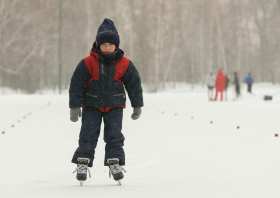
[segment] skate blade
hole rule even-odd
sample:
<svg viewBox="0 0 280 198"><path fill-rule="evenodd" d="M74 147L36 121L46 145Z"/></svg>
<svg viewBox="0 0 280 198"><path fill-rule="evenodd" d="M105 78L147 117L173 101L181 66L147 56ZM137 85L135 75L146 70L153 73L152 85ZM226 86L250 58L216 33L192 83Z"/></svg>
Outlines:
<svg viewBox="0 0 280 198"><path fill-rule="evenodd" d="M121 185L121 180L118 180L119 185Z"/></svg>

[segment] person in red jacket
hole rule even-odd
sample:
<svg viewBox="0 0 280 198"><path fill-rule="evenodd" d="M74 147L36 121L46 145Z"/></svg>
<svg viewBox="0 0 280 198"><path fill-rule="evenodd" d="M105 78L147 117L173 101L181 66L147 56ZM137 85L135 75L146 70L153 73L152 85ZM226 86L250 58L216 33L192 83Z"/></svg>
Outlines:
<svg viewBox="0 0 280 198"><path fill-rule="evenodd" d="M223 99L223 93L225 89L226 83L226 78L222 70L223 69L220 69L217 75L215 82L216 92L215 96L215 100L217 100L218 94L218 92L221 92L221 102Z"/></svg>

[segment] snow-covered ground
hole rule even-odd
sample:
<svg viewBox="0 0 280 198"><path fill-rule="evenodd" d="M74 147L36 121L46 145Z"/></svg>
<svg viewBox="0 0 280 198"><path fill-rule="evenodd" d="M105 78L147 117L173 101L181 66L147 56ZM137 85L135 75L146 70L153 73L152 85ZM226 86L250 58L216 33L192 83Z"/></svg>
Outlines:
<svg viewBox="0 0 280 198"><path fill-rule="evenodd" d="M153 197L228 198L249 198L254 197L265 198L280 197L280 137L275 137L280 131L280 85L258 84L253 86L253 95L246 94L244 85L242 89L243 97L233 102L233 87L229 88L227 102L211 102L207 100L206 88L196 85L193 92L190 86L181 84L174 89L169 89L165 92L144 94L145 107L139 120L133 121L130 117L132 110L129 102L124 112L123 131L126 138L124 147L126 154L126 173L121 187L109 177L108 168L103 166L104 150L105 145L101 135L96 151L96 158L91 169L92 178L87 180L82 188L72 172L76 166L70 162L73 154L77 147L80 127L80 122L72 123L69 119L68 96L66 92L61 95L48 93L28 95L20 94L10 94L0 95L0 197L11 198L65 197L69 198L86 197L139 197L144 198ZM273 101L263 101L263 95L274 95Z"/></svg>

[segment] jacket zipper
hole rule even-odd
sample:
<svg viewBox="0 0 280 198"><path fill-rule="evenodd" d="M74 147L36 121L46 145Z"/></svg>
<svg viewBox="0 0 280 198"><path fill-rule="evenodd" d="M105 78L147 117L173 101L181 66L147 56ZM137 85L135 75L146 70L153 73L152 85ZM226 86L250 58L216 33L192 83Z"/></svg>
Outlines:
<svg viewBox="0 0 280 198"><path fill-rule="evenodd" d="M93 95L88 93L85 94L92 97L97 97L97 95Z"/></svg>
<svg viewBox="0 0 280 198"><path fill-rule="evenodd" d="M123 94L116 94L112 96L119 96L123 95L125 99L125 94L121 93Z"/></svg>
<svg viewBox="0 0 280 198"><path fill-rule="evenodd" d="M105 106L104 111L106 113L107 99L107 89L108 75L108 66L110 66L106 63L104 63L106 67L106 76L104 90L105 98L104 96L105 101L104 102Z"/></svg>

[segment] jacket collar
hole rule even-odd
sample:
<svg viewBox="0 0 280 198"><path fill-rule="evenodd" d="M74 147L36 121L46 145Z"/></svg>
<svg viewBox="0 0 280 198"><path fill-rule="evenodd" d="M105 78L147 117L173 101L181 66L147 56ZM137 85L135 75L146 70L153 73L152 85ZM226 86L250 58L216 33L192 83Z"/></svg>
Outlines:
<svg viewBox="0 0 280 198"><path fill-rule="evenodd" d="M107 55L107 54L102 53L100 49L97 49L96 42L95 43L94 41L93 46L90 52L90 55L96 57L96 58L101 60L102 62L106 62L108 63L119 60L124 56L124 52L120 48L116 49L116 51L112 53Z"/></svg>

